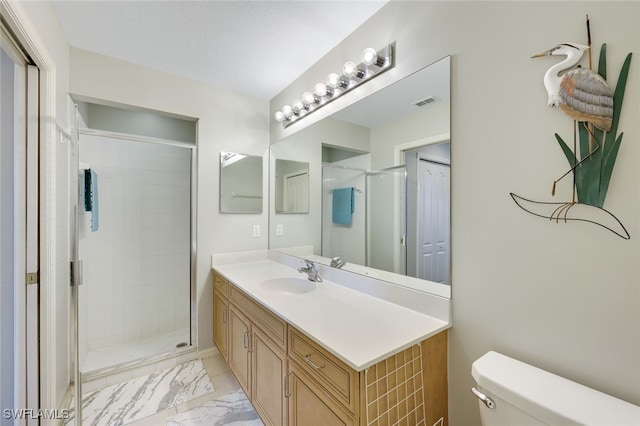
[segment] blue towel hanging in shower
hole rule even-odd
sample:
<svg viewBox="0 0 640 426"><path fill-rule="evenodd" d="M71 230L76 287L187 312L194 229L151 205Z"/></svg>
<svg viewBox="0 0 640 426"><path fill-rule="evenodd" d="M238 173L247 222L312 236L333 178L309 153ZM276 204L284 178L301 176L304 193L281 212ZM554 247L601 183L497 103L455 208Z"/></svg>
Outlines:
<svg viewBox="0 0 640 426"><path fill-rule="evenodd" d="M99 226L99 215L98 192L98 186L97 175L93 169L86 169L84 172L84 207L85 211L90 211L92 215L91 224L91 230L94 232L98 230Z"/></svg>
<svg viewBox="0 0 640 426"><path fill-rule="evenodd" d="M334 189L333 192L332 219L333 223L338 224L350 225L352 220L352 215L354 211L354 187L349 187L345 188Z"/></svg>

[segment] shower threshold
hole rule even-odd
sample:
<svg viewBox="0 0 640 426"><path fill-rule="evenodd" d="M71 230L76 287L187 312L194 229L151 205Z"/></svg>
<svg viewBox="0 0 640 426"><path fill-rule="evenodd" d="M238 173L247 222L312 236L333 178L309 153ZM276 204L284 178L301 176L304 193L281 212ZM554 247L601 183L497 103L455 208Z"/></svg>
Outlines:
<svg viewBox="0 0 640 426"><path fill-rule="evenodd" d="M154 336L144 339L107 346L89 350L81 366L83 381L88 377L93 378L105 374L110 374L114 372L154 362L180 354L194 348L188 345L176 347L179 343L189 342L189 332L188 328L169 332L158 336Z"/></svg>

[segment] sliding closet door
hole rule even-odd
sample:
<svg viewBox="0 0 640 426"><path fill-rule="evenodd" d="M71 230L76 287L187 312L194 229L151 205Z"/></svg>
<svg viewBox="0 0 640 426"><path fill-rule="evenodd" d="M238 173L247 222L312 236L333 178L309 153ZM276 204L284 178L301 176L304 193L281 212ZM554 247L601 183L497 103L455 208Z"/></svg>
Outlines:
<svg viewBox="0 0 640 426"><path fill-rule="evenodd" d="M16 409L39 408L38 303L39 286L38 259L38 69L27 64L27 60L2 27L0 59L0 132L0 334L0 398L3 408ZM26 416L18 411L12 411L8 417L4 412L1 421L3 426L13 424ZM37 424L37 420L27 420L27 424Z"/></svg>

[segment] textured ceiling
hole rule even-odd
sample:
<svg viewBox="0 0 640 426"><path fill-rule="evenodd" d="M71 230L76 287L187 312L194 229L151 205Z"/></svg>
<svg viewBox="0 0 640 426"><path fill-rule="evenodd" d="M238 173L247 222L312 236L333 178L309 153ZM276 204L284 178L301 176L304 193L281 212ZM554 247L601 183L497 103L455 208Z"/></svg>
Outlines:
<svg viewBox="0 0 640 426"><path fill-rule="evenodd" d="M69 45L235 91L270 100L382 7L388 1L243 1L60 1L54 0L53 5Z"/></svg>

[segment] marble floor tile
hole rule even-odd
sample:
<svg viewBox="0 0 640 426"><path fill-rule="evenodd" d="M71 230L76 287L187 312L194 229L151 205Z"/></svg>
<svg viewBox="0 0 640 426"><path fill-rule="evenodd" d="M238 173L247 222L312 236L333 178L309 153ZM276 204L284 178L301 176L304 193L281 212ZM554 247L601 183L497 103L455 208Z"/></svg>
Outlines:
<svg viewBox="0 0 640 426"><path fill-rule="evenodd" d="M262 422L250 403L242 390L238 390L231 393L218 397L199 406L178 414L166 420L166 426L263 426Z"/></svg>
<svg viewBox="0 0 640 426"><path fill-rule="evenodd" d="M201 361L197 360L164 370L118 384L87 394L83 398L83 425L101 425L115 426L127 424L213 392L214 388Z"/></svg>

